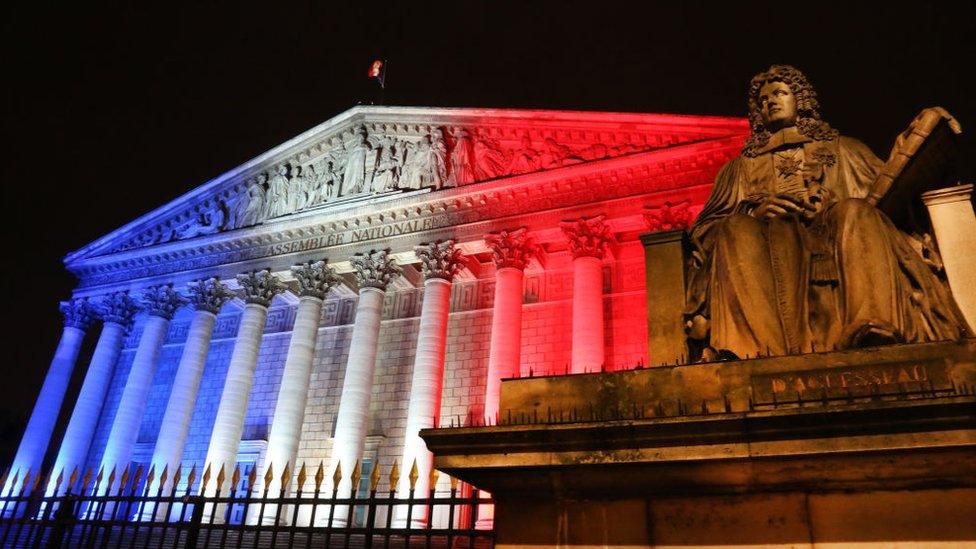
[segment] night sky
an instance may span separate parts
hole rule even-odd
[[[388,58],[386,105],[537,108],[745,116],[745,89],[751,76],[773,63],[791,63],[807,73],[819,92],[825,118],[843,133],[863,140],[884,159],[895,137],[923,106],[942,105],[976,133],[975,15],[950,6],[811,2],[784,2],[747,6],[745,2],[592,2],[431,4],[426,2],[326,2],[245,9],[238,3],[187,7],[118,5],[51,7],[2,6],[4,145],[2,175],[5,230],[3,380],[0,384],[0,465],[11,459],[61,331],[57,302],[68,297],[76,281],[62,266],[61,257],[260,153],[357,104],[371,89],[365,75],[372,57]],[[965,155],[976,159],[976,140],[964,134]],[[976,162],[967,162],[962,178],[973,182]],[[82,358],[75,372],[83,375],[87,363]]]

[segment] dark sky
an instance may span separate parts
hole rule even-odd
[[[237,3],[149,7],[125,5],[3,5],[3,133],[6,139],[2,165],[5,229],[3,380],[0,384],[0,464],[9,461],[45,373],[62,326],[56,302],[69,296],[75,280],[61,266],[62,256],[217,175],[354,105],[363,97],[367,65],[377,54],[389,58],[387,104],[408,105],[539,108],[744,116],[748,78],[772,63],[790,63],[805,71],[819,91],[825,118],[843,133],[862,139],[884,158],[895,135],[925,106],[943,105],[967,127],[976,128],[974,15],[947,3],[898,7],[888,1],[873,6],[860,2],[652,2],[452,3],[347,1],[312,3],[268,3],[252,10]],[[971,158],[976,150],[968,134],[963,145]],[[970,182],[974,174],[971,162],[963,173]]]

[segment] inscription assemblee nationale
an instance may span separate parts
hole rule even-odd
[[[265,248],[266,253],[260,255],[280,255],[325,247],[329,247],[403,235],[432,229],[448,225],[447,219],[438,224],[438,218],[426,218],[399,222],[382,226],[327,234],[294,241],[275,244]]]

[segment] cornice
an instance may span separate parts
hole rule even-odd
[[[738,135],[495,180],[432,192],[425,190],[389,195],[284,217],[258,226],[91,258],[66,258],[67,267],[81,279],[80,289],[116,285],[149,277],[178,273],[192,274],[196,278],[213,275],[207,270],[265,259],[303,260],[312,254],[336,256],[340,260],[378,245],[378,241],[394,239],[408,234],[419,242],[466,233],[463,227],[523,215],[618,199],[623,197],[672,190],[709,183],[720,166],[739,152],[744,136]]]

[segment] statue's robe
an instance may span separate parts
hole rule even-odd
[[[958,338],[967,327],[945,285],[912,245],[909,236],[899,231],[886,216],[865,199],[883,163],[863,144],[846,136],[818,142],[799,133],[794,127],[777,132],[755,156],[741,156],[726,164],[716,178],[712,193],[690,233],[695,257],[689,275],[687,319],[700,315],[708,319],[710,348],[740,357],[759,354],[784,355],[851,347],[885,341],[923,342]],[[786,194],[819,201],[813,214],[762,219],[749,215],[764,196]]]

